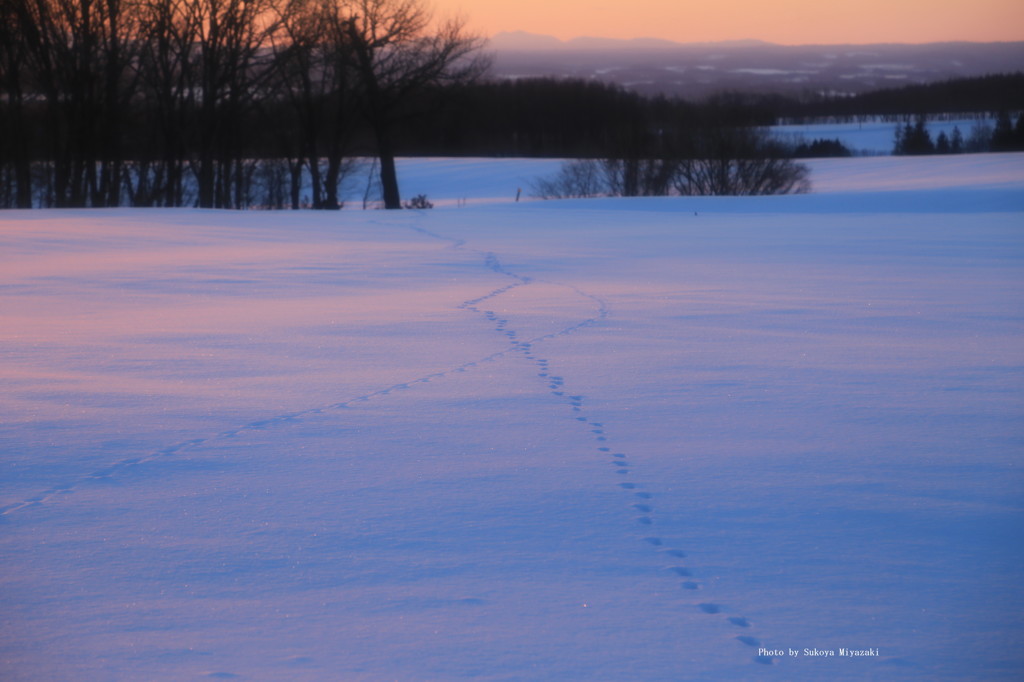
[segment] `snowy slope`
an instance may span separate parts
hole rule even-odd
[[[276,213],[142,210],[7,213],[0,217],[0,412],[0,557],[0,670],[4,679],[161,680],[224,678],[267,680],[864,680],[1018,679],[1024,672],[1020,643],[1024,413],[1024,157],[1003,155],[928,160],[858,159],[815,163],[816,194],[792,197],[513,202],[515,187],[542,162],[409,161],[400,168],[407,193],[480,202],[419,212]],[[876,657],[840,657],[839,649],[872,650]]]

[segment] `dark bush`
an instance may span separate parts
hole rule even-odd
[[[793,154],[794,158],[821,158],[848,157],[852,156],[851,150],[844,145],[837,139],[816,139],[809,143],[803,142],[794,149]]]
[[[405,202],[403,206],[407,209],[429,209],[433,208],[433,203],[428,200],[426,194],[420,194]]]
[[[635,155],[604,159],[567,162],[554,178],[540,180],[534,186],[534,195],[544,198],[573,198],[599,196],[647,196],[762,195],[802,193],[810,190],[807,167],[792,160],[784,146],[771,139],[762,128],[704,128],[673,151],[658,157]]]

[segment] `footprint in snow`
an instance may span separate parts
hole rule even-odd
[[[552,394],[558,397],[564,397],[564,378],[550,373],[548,359],[538,358],[531,353],[529,343],[515,341],[518,335],[516,331],[508,328],[509,319],[500,318],[492,311],[484,311],[485,316],[496,324],[495,329],[508,337],[519,351],[520,349],[526,358],[534,362],[538,368],[537,376],[542,379],[547,379],[549,388]],[[631,506],[643,515],[636,518],[637,524],[649,526],[654,524],[651,518],[652,507],[648,504],[638,503]],[[591,422],[584,416],[576,416],[577,420],[592,425],[591,432],[599,443],[608,441],[601,423]],[[618,474],[627,474],[629,471],[625,453],[615,453],[613,463]],[[696,605],[702,612],[708,614],[718,614],[723,609],[720,605],[708,602]],[[673,566],[668,569],[679,577],[693,578],[692,570],[683,566]],[[569,401],[574,411],[581,412],[583,395],[569,395]],[[750,621],[742,617],[729,617],[728,621],[735,626],[745,628],[750,627]],[[488,254],[487,265],[498,272],[504,272],[494,254]],[[687,580],[681,583],[682,588],[688,590],[698,590],[701,586],[696,580]],[[750,646],[760,646],[760,641],[752,637],[739,637],[738,640]],[[656,547],[661,547],[663,543],[662,539],[657,537],[648,537],[643,540]],[[666,555],[678,558],[686,557],[685,551],[674,550],[666,550]],[[636,492],[635,495],[643,501],[652,498],[649,492]],[[619,483],[620,488],[633,491],[637,486],[632,483]],[[763,663],[772,663],[771,657],[757,657],[753,660]],[[491,293],[488,297],[496,296],[516,285],[512,285]],[[603,446],[596,449],[600,452],[608,453],[611,449]],[[602,309],[601,316],[605,316],[607,312]]]

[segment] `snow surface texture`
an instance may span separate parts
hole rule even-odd
[[[407,192],[481,203],[417,212],[279,213],[145,210],[8,212],[0,216],[1,479],[0,484],[0,676],[5,680],[746,680],[1006,680],[1024,677],[1022,631],[1024,364],[1024,156],[1004,155],[925,159],[856,159],[815,164],[818,194],[790,197],[513,202],[508,182],[536,170],[530,163],[470,161],[404,163]],[[840,649],[877,650],[878,657],[839,657]]]

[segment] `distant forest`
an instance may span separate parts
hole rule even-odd
[[[797,99],[749,93],[723,93],[699,102],[645,96],[598,81],[539,79],[490,81],[478,39],[466,35],[457,22],[435,28],[421,0],[0,0],[0,207],[181,206],[240,208],[254,205],[253,186],[273,187],[273,204],[339,209],[338,186],[357,158],[377,158],[379,191],[387,208],[402,207],[393,163],[396,155],[516,156],[637,159],[695,148],[695,138],[717,136],[708,131],[769,126],[779,121],[848,120],[882,115],[896,121],[948,113],[1017,113],[1024,110],[1024,74],[998,75],[873,92],[851,97]],[[842,153],[820,142],[817,153]]]
[[[850,97],[815,95],[804,99],[775,98],[768,96],[760,98],[780,121],[795,123],[811,120],[831,119],[838,121],[851,121],[868,116],[897,118],[911,116],[967,115],[985,113],[995,116],[1002,112],[1010,113],[1024,111],[1024,73],[1017,73],[953,79],[933,83],[908,85],[897,88],[875,90]]]
[[[417,114],[408,116],[402,128],[402,148],[407,154],[564,157],[601,157],[616,153],[624,144],[634,144],[638,136],[648,137],[655,148],[658,139],[678,139],[714,126],[734,127],[769,126],[781,123],[848,122],[880,118],[898,123],[936,117],[1012,117],[1015,122],[1024,110],[1024,73],[961,79],[875,91],[848,97],[815,95],[800,99],[775,94],[724,92],[699,101],[641,95],[614,85],[592,80],[528,79],[473,83],[429,94],[434,101],[413,106]]]

